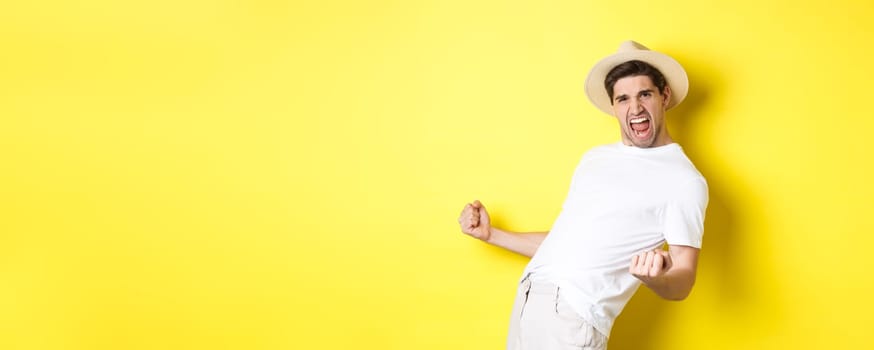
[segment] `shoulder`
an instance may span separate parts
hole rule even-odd
[[[697,206],[706,206],[709,200],[709,191],[707,183],[703,176],[699,174],[696,176],[686,176],[675,178],[670,189],[671,195],[669,195],[672,202],[691,204]]]
[[[604,156],[609,156],[617,153],[621,150],[615,142],[610,144],[604,144],[595,146],[585,151],[582,157],[581,162],[586,160]]]
[[[666,170],[672,189],[679,199],[686,201],[692,200],[696,202],[706,202],[708,197],[708,185],[705,178],[686,155],[683,151],[681,147],[677,147],[676,152],[672,152],[670,165]]]
[[[706,180],[704,177],[684,152],[681,146],[677,145],[670,154],[670,159],[671,169],[674,173],[674,176],[679,180],[685,182],[702,182],[706,187]]]

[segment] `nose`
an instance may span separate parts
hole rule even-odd
[[[642,112],[643,112],[643,106],[638,99],[632,97],[629,108],[629,112],[634,115],[636,115]]]

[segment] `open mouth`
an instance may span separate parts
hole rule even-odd
[[[645,116],[635,117],[629,120],[630,127],[633,135],[639,138],[643,138],[648,136],[650,132],[651,126],[651,122],[649,118]]]

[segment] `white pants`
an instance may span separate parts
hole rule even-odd
[[[507,345],[507,350],[555,350],[564,349],[587,350],[605,350],[607,346],[607,338],[570,308],[566,301],[562,299],[559,288],[552,283],[532,282],[526,277],[520,284],[514,304],[510,324]]]

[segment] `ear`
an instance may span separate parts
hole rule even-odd
[[[612,105],[612,111],[611,116],[615,118],[619,121],[621,122],[621,118],[619,116],[619,112],[615,105]]]
[[[672,91],[671,90],[669,85],[665,85],[664,92],[663,94],[665,98],[664,99],[664,106],[666,109],[671,100]]]

